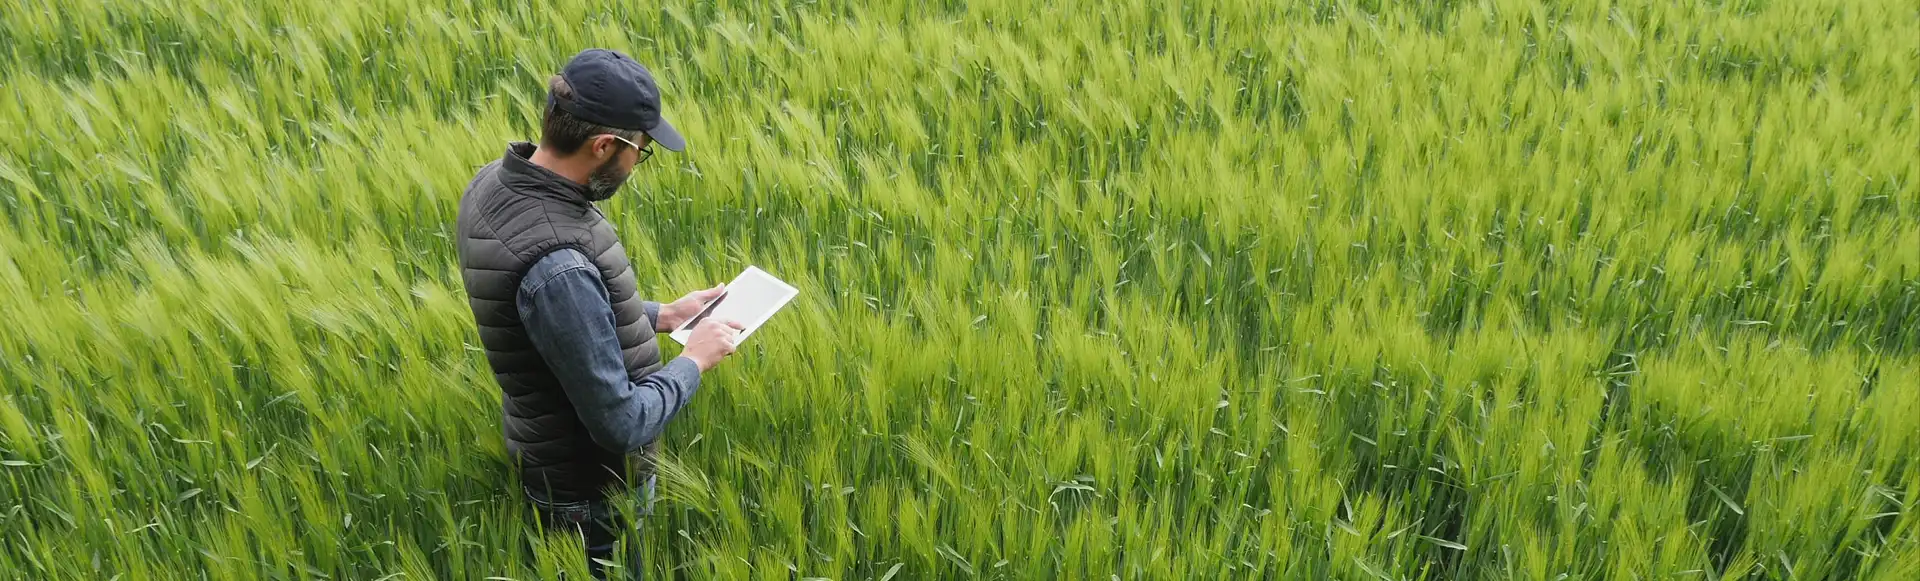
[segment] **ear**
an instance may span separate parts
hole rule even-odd
[[[605,134],[600,134],[590,138],[589,142],[590,152],[596,160],[604,161],[616,155],[618,143],[612,136]]]

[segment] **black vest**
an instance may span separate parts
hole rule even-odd
[[[656,334],[637,294],[633,270],[613,228],[588,199],[582,186],[529,161],[535,145],[516,141],[501,159],[484,166],[464,191],[457,220],[457,247],[465,287],[485,354],[502,393],[503,425],[507,451],[519,468],[523,485],[543,498],[562,501],[604,498],[609,486],[639,484],[650,474],[657,441],[637,454],[634,470],[623,455],[601,447],[591,439],[560,384],[527,337],[516,309],[517,288],[529,268],[548,252],[571,247],[591,258],[607,287],[629,379],[638,380],[662,367]]]

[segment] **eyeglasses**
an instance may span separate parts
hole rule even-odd
[[[647,146],[643,147],[635,144],[631,141],[617,135],[609,134],[608,135],[626,144],[635,148],[639,152],[639,156],[635,163],[637,164],[645,162],[655,153],[651,147],[651,143]]]

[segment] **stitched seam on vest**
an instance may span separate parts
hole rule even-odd
[[[483,229],[491,237],[487,239],[499,242],[504,248],[508,241],[500,235],[494,224],[500,213],[505,210],[504,205],[496,205],[489,208],[485,207],[480,208],[483,212],[479,220],[475,221],[476,226]],[[503,191],[512,192],[512,189],[507,187],[504,180],[498,174],[505,169],[496,166],[489,176],[494,186]],[[484,191],[494,191],[491,187]]]
[[[516,438],[517,441],[523,444],[543,444],[567,439],[571,434],[560,434],[555,436],[538,439]],[[579,460],[564,460],[562,461],[555,461],[546,465],[561,465],[576,462]]]
[[[547,240],[558,242],[558,245],[546,248],[537,255],[525,257],[520,271],[523,276],[532,265],[547,254],[564,248],[575,247],[584,257],[588,257],[590,263],[595,261],[598,256],[578,242],[564,242],[558,232],[552,209],[546,204],[541,204],[536,207],[540,214],[541,221],[549,228],[550,234]],[[589,228],[587,235],[589,239],[595,238]],[[589,203],[588,208],[594,208]]]

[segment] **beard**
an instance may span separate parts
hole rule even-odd
[[[622,172],[615,169],[619,156],[615,156],[593,170],[590,174],[586,186],[587,194],[590,201],[596,202],[605,200],[613,196],[627,180],[631,175],[631,170]]]

